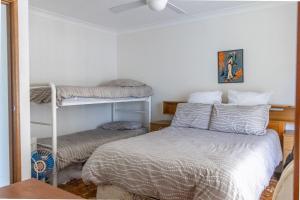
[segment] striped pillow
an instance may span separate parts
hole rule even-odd
[[[243,106],[237,105],[229,105],[219,104],[214,106],[209,129],[215,131],[235,133],[241,134],[262,135],[266,134],[266,128],[268,124],[269,120],[269,112],[270,106],[268,105]]]
[[[176,112],[174,118],[173,118],[171,126],[180,127],[195,128],[204,129],[208,129],[212,109],[212,105],[207,104],[193,103],[181,103],[177,105],[177,107]]]

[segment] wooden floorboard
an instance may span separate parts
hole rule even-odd
[[[276,186],[278,182],[277,178],[272,177],[272,178],[269,183],[269,184],[265,190],[263,192],[261,196],[260,200],[272,200],[272,197]]]
[[[81,179],[76,179],[78,180],[73,180],[67,183],[68,184],[59,185],[60,188],[67,191],[86,199],[94,199],[96,196],[97,191],[97,187],[94,185],[85,185]],[[272,178],[270,182],[268,187],[264,190],[261,196],[260,200],[272,200],[272,197],[276,186],[278,181],[277,180],[276,178]]]
[[[68,184],[59,185],[60,188],[74,194],[83,197],[81,198],[91,199],[96,197],[96,193],[97,187],[94,185],[85,185],[81,179],[76,179],[78,180],[73,180],[67,183]],[[272,178],[270,181],[269,185],[263,192],[261,196],[260,200],[272,200],[272,197],[273,193],[278,181],[277,182],[276,178]]]
[[[69,192],[77,195],[82,197],[83,198],[88,199],[95,198],[96,196],[97,187],[93,184],[89,185],[83,184],[85,183],[81,180],[83,179],[75,179],[73,180],[72,180],[66,184],[59,185],[58,187]]]

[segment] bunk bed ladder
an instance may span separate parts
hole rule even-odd
[[[51,126],[52,128],[52,154],[54,162],[54,164],[52,174],[52,185],[56,187],[57,187],[57,165],[56,161],[57,155],[57,107],[56,88],[55,84],[51,83],[50,82],[48,86],[42,86],[30,87],[33,88],[49,88],[50,86],[51,92],[51,106],[52,122],[50,123],[43,122],[37,121],[31,121],[31,124],[33,124],[45,126]]]
[[[54,84],[52,83],[50,83],[51,91],[51,98],[52,116],[52,150],[54,162],[53,173],[53,186],[57,187],[57,165],[56,161],[57,155],[57,111],[56,94],[56,88]]]

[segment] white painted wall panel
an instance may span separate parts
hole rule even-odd
[[[117,39],[115,34],[105,31],[83,24],[70,21],[47,14],[35,11],[30,11],[30,75],[32,84],[53,82],[58,85],[96,86],[102,82],[116,78],[117,74]],[[69,108],[65,108],[59,111],[58,120],[59,134],[63,134],[95,128],[99,125],[110,120],[110,107],[107,105],[89,105]],[[45,105],[39,106],[32,104],[32,108],[31,116],[32,120],[46,120],[50,121],[51,117],[50,112],[50,107]],[[37,137],[46,137],[51,135],[51,128],[32,125],[32,136]],[[38,107],[42,107],[42,113]]]
[[[296,2],[285,5],[253,10],[247,12],[208,18],[200,21],[126,34],[118,35],[118,78],[131,78],[143,81],[154,87],[153,108],[153,119],[163,119],[161,104],[162,100],[177,100],[186,99],[191,92],[218,89],[225,92],[229,89],[263,91],[269,91],[274,92],[270,103],[279,104],[288,104],[293,105],[295,101],[296,31],[296,21],[297,11]],[[239,49],[244,49],[244,60],[245,82],[240,84],[218,84],[217,73],[217,51]]]

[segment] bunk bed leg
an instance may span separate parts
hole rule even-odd
[[[51,91],[51,98],[52,116],[52,150],[54,162],[53,173],[53,186],[57,187],[57,165],[56,161],[57,155],[57,111],[56,94],[56,88],[54,84],[52,83],[50,83]]]
[[[147,115],[148,120],[147,125],[149,133],[150,131],[151,117],[151,97],[149,97],[147,102],[148,104],[148,117]]]
[[[116,107],[115,103],[112,103],[111,106],[111,115],[112,113],[111,117],[111,121],[114,122],[115,121],[115,117],[116,111],[115,113],[116,109],[115,107]]]

